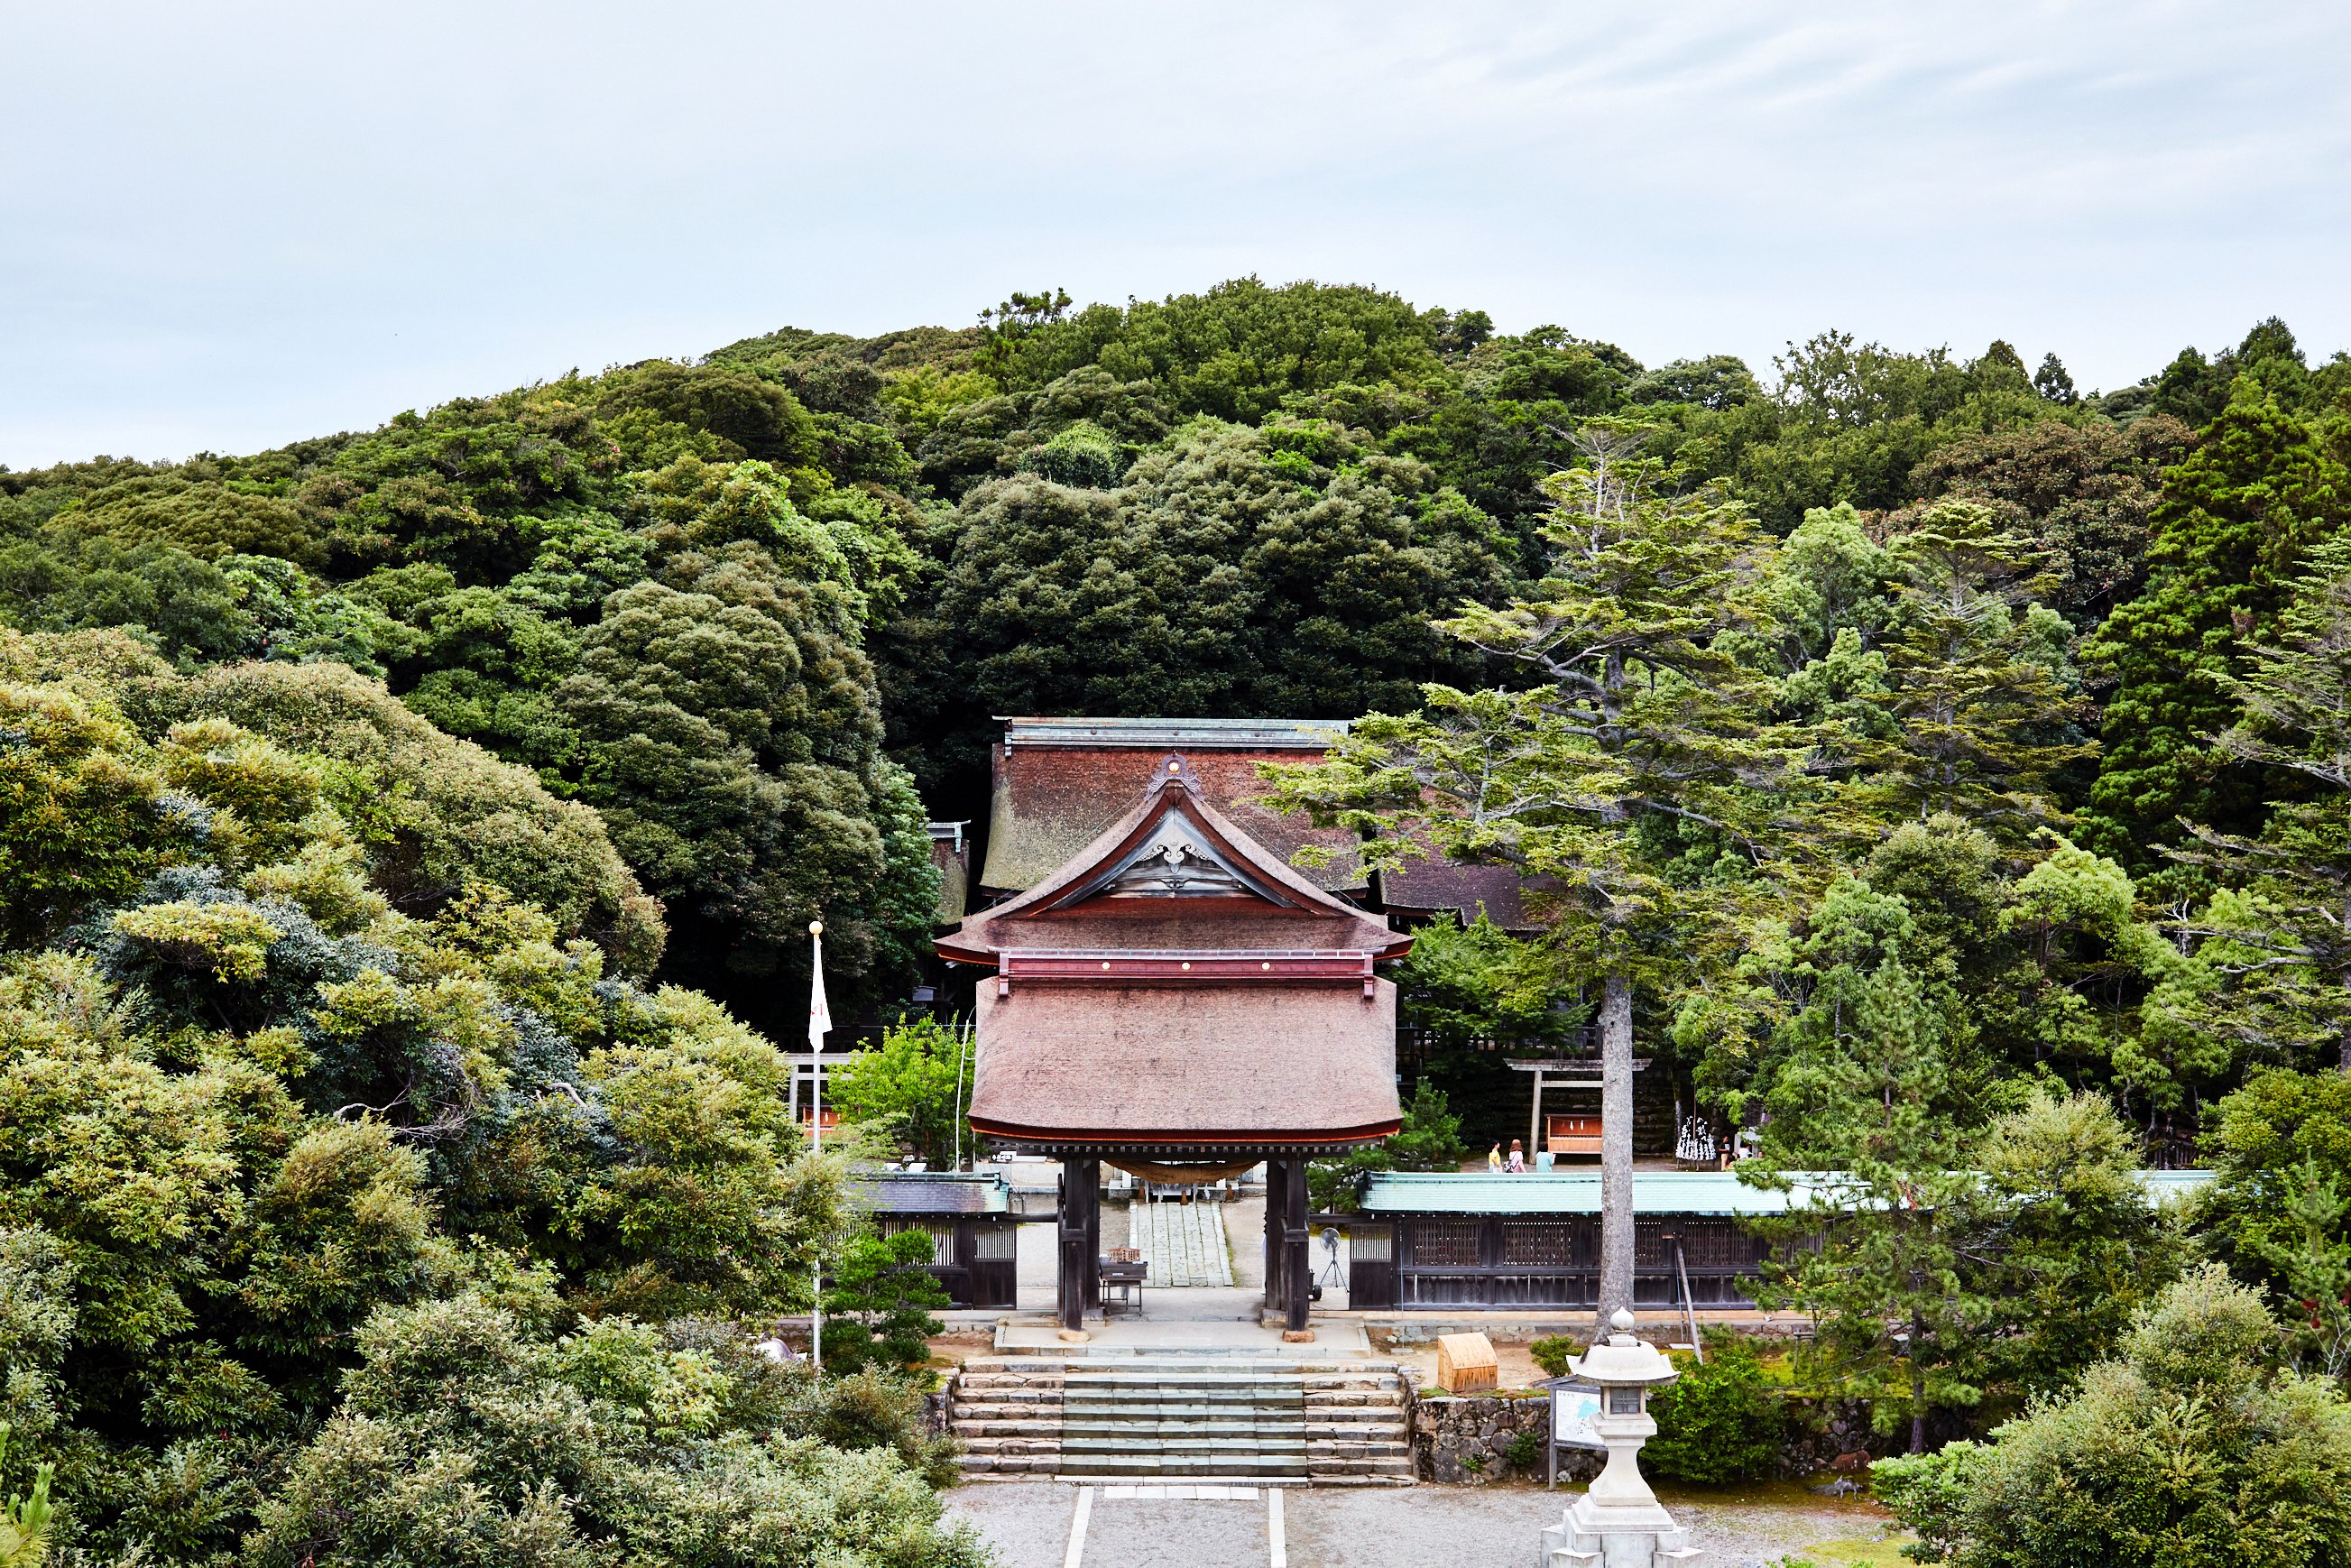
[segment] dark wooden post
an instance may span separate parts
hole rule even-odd
[[[1282,1263],[1282,1254],[1279,1240],[1283,1210],[1282,1195],[1283,1161],[1269,1157],[1266,1162],[1266,1186],[1264,1204],[1264,1273],[1265,1308],[1271,1312],[1282,1310],[1280,1270]]]
[[[1284,1228],[1286,1329],[1292,1333],[1306,1330],[1310,1308],[1311,1281],[1307,1219],[1308,1190],[1306,1161],[1301,1157],[1286,1161],[1290,1170],[1285,1186]]]
[[[1063,1330],[1082,1331],[1087,1306],[1094,1292],[1095,1255],[1093,1246],[1096,1234],[1098,1198],[1098,1160],[1065,1157],[1060,1183],[1058,1312]]]
[[[1101,1281],[1099,1264],[1102,1256],[1101,1198],[1102,1172],[1100,1159],[1089,1159],[1084,1162],[1087,1197],[1084,1210],[1087,1221],[1085,1282],[1085,1305],[1089,1311],[1101,1309]]]

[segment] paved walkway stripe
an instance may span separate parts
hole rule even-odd
[[[1149,1285],[1164,1288],[1228,1287],[1234,1283],[1230,1257],[1224,1231],[1220,1203],[1138,1202],[1130,1208],[1131,1240],[1150,1259]]]
[[[1287,1568],[1286,1542],[1283,1493],[1282,1489],[1275,1488],[1268,1490],[1269,1527],[1270,1568]]]
[[[1083,1554],[1084,1542],[1094,1490],[1091,1486],[1079,1489],[1076,1505],[1072,1517],[1069,1541],[1062,1568],[1081,1568]]]

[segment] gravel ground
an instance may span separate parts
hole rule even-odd
[[[1509,1568],[1533,1561],[1544,1525],[1554,1522],[1573,1494],[1517,1488],[1453,1489],[1423,1486],[1410,1489],[1286,1489],[1285,1510],[1289,1568]],[[1260,1568],[1270,1561],[1264,1492],[1253,1502],[1107,1497],[1099,1490],[1092,1506],[1083,1562],[1087,1568]],[[1668,1497],[1668,1505],[1705,1553],[1694,1568],[1746,1568],[1828,1542],[1858,1542],[1882,1536],[1890,1528],[1883,1512],[1866,1502],[1822,1500],[1788,1488],[1743,1502]],[[968,1520],[996,1546],[1000,1568],[1062,1568],[1078,1488],[1044,1483],[989,1483],[965,1486],[947,1494],[950,1516]]]

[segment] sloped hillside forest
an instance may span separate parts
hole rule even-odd
[[[1459,1115],[1480,1148],[1524,1112],[1472,1042],[1629,1026],[1642,1056],[1771,1170],[1849,1169],[1890,1196],[1772,1288],[1823,1322],[1836,1376],[1928,1437],[1982,1431],[2122,1354],[2134,1315],[2175,1278],[2275,1319],[2247,1377],[2341,1379],[2351,1352],[2351,359],[2308,350],[2275,319],[2105,392],[2077,386],[2055,353],[1894,350],[1829,331],[1761,366],[1726,356],[1655,365],[1555,325],[1504,335],[1479,310],[1422,308],[1374,288],[1240,280],[1155,303],[1019,294],[970,326],[856,338],[804,329],[449,402],[263,453],[0,472],[0,1495],[47,1482],[52,1563],[966,1564],[984,1553],[941,1518],[910,1385],[888,1368],[818,1381],[753,1349],[777,1314],[808,1309],[810,1259],[857,1228],[840,1173],[784,1121],[782,1042],[799,1032],[809,920],[822,917],[837,1017],[893,1018],[933,929],[927,819],[985,819],[992,714],[1373,718],[1327,768],[1278,781],[1292,805],[1363,826],[1376,859],[1424,842],[1525,865],[1548,889],[1549,936],[1436,925],[1398,976],[1428,1047],[1415,1120]],[[2217,1170],[2191,1207],[2156,1213],[2135,1197],[2143,1166]]]

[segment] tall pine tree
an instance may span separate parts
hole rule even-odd
[[[2285,612],[2282,646],[2252,648],[2246,674],[2223,677],[2223,689],[2241,705],[2242,719],[2217,738],[2220,754],[2304,785],[2302,795],[2278,802],[2257,839],[2195,826],[2196,845],[2180,856],[2215,870],[2231,886],[2213,899],[2191,927],[2206,936],[2197,957],[2216,983],[2195,1010],[2199,1026],[2241,1043],[2254,1058],[2298,1067],[2328,1059],[2351,1072],[2351,537],[2319,545],[2298,598]]]
[[[2105,761],[2091,790],[2092,819],[2085,836],[2103,852],[2142,869],[2153,863],[2154,846],[2179,841],[2182,817],[2231,834],[2258,830],[2271,793],[2263,768],[2217,750],[2210,738],[2236,723],[2241,709],[2229,682],[2246,668],[2252,646],[2276,641],[2292,585],[2313,548],[2351,518],[2351,476],[2316,444],[2309,428],[2251,380],[2241,378],[2223,413],[2203,433],[2198,450],[2166,475],[2163,497],[2153,517],[2147,591],[2116,611],[2084,651],[2085,661],[2116,682],[2104,715]]]
[[[1556,480],[1560,504],[1544,524],[1551,569],[1531,595],[1497,611],[1470,605],[1441,630],[1535,676],[1531,687],[1472,693],[1430,685],[1422,715],[1367,717],[1326,765],[1288,770],[1276,798],[1375,835],[1367,858],[1388,864],[1429,844],[1457,858],[1510,862],[1550,880],[1556,941],[1571,971],[1598,984],[1603,1078],[1603,1229],[1599,1319],[1633,1305],[1632,1088],[1635,991],[1681,986],[1709,934],[1722,936],[1733,889],[1772,856],[1771,784],[1789,765],[1794,747],[1765,727],[1770,683],[1729,652],[1733,632],[1765,632],[1759,584],[1771,545],[1743,510],[1711,493],[1659,494],[1657,467],[1636,457],[1637,434],[1609,427],[1583,433],[1586,466]]]
[[[1884,701],[1895,738],[1879,751],[1864,791],[1896,815],[1923,819],[1939,812],[2022,831],[2051,814],[2045,798],[2053,771],[2093,751],[2068,723],[2082,706],[2063,669],[2067,634],[2062,617],[2029,601],[2048,584],[2042,553],[2023,536],[2001,529],[1989,507],[1965,500],[1935,505],[1891,549],[1904,573],[1885,648],[1891,690]]]

